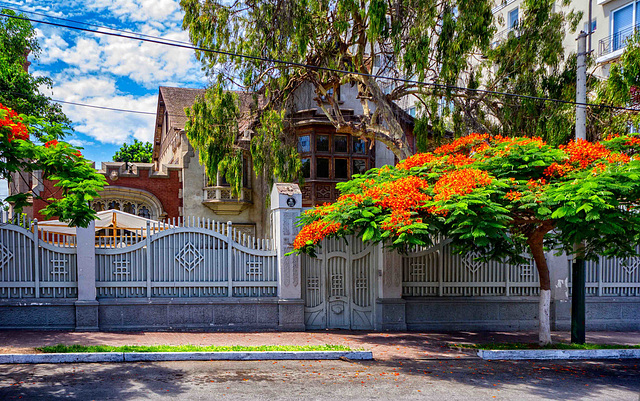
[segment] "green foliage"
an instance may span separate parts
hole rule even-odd
[[[142,163],[151,163],[153,155],[153,145],[149,142],[141,142],[134,138],[134,143],[130,145],[124,143],[120,149],[113,155],[113,161],[118,162],[124,162],[131,163],[135,162]]]
[[[40,88],[50,89],[52,85],[51,79],[47,77],[35,77],[24,70],[27,56],[37,59],[41,51],[36,39],[36,32],[29,21],[0,17],[0,103],[14,110],[19,114],[33,115],[44,118],[51,122],[62,123],[65,129],[69,128],[70,121],[63,113],[59,104],[53,103],[51,99],[41,93]],[[3,9],[1,13],[9,15],[16,15],[13,10]]]
[[[264,110],[280,113],[284,110],[287,118],[299,99],[293,95],[310,88],[315,94],[302,97],[314,99],[339,132],[382,141],[401,159],[408,157],[411,152],[393,102],[412,94],[424,99],[439,99],[443,94],[441,89],[413,84],[396,82],[393,90],[387,94],[381,89],[382,81],[354,74],[324,71],[312,67],[325,67],[360,73],[371,73],[373,64],[379,65],[375,73],[390,76],[408,76],[437,83],[457,83],[471,53],[487,48],[493,31],[491,27],[493,2],[488,0],[446,1],[431,0],[392,2],[377,0],[360,1],[290,0],[239,1],[230,3],[211,0],[181,0],[181,6],[185,13],[183,28],[188,30],[192,43],[199,47],[221,50],[225,54],[196,51],[196,55],[209,75],[241,85],[246,90],[259,92],[265,96]],[[356,89],[364,111],[364,117],[358,122],[348,121],[340,107],[339,90],[341,86]],[[308,68],[282,64],[269,60],[283,60],[312,66]],[[237,53],[255,58],[239,57],[230,53]]]
[[[498,33],[494,47],[486,53],[486,60],[473,67],[468,84],[470,88],[482,87],[495,91],[535,97],[575,101],[576,65],[575,51],[565,60],[564,38],[566,30],[573,34],[583,13],[555,11],[556,2],[552,0],[525,0],[520,7],[521,20],[515,29]],[[456,105],[455,116],[462,124],[456,126],[457,134],[477,132],[514,137],[540,137],[552,145],[567,143],[574,135],[574,105],[494,94],[470,93],[457,95],[454,99]]]
[[[586,258],[596,258],[599,254],[622,256],[636,255],[635,248],[640,238],[640,216],[635,209],[640,205],[640,160],[627,157],[640,151],[640,138],[624,136],[594,144],[583,141],[556,148],[537,139],[490,137],[486,135],[471,135],[437,149],[433,153],[416,155],[393,168],[373,169],[339,186],[341,197],[332,205],[317,208],[304,214],[300,221],[303,228],[293,247],[302,252],[312,252],[323,237],[359,234],[364,241],[381,242],[401,251],[412,245],[430,246],[438,235],[450,238],[455,249],[462,254],[476,252],[484,259],[522,261],[522,254],[527,251],[540,257],[543,243],[571,254],[575,243],[584,242]],[[539,271],[547,266],[540,266],[536,258]]]
[[[218,84],[206,91],[204,97],[197,99],[191,109],[184,110],[189,119],[185,125],[185,131],[190,142],[199,153],[201,163],[205,166],[208,177],[215,177],[219,170],[224,174],[226,180],[237,195],[241,191],[243,172],[243,158],[248,157],[247,149],[252,157],[254,171],[256,175],[265,177],[270,188],[275,179],[289,181],[297,179],[301,168],[301,163],[292,137],[285,135],[285,130],[283,113],[270,110],[263,112],[258,119],[255,105],[257,98],[251,99],[252,105],[240,105],[238,93],[223,90],[222,84]],[[248,141],[240,135],[239,121],[246,125],[255,126],[255,133]],[[240,112],[241,107],[248,110]]]
[[[600,83],[597,88],[596,102],[612,106],[636,109],[640,106],[640,34],[626,39],[626,47],[619,60],[611,64],[608,78]],[[632,110],[623,110],[608,108],[592,108],[589,118],[597,125],[602,127],[602,135],[622,133],[628,132],[631,126],[640,126],[640,114]]]
[[[99,196],[98,192],[103,189],[106,181],[102,175],[97,173],[76,147],[58,141],[63,135],[63,126],[57,123],[52,123],[41,118],[29,116],[12,117],[9,111],[0,106],[0,178],[10,181],[20,178],[20,174],[29,174],[36,171],[42,171],[42,178],[54,181],[61,199],[44,199],[48,204],[41,212],[46,216],[51,218],[56,217],[72,226],[86,227],[97,215],[89,206],[89,202]],[[28,192],[12,194],[5,200],[13,204],[15,213],[21,213],[22,208],[28,205],[30,198],[42,199],[40,193]],[[15,128],[23,127],[32,136],[40,139],[44,145],[32,142],[28,135],[17,137]]]
[[[192,146],[199,152],[200,161],[205,167],[209,179],[214,181],[220,168],[236,194],[240,192],[242,175],[242,150],[237,143],[239,132],[238,121],[240,117],[237,93],[222,90],[222,86],[219,84],[206,91],[204,97],[198,98],[190,109],[184,109],[188,119],[185,125],[185,132]]]

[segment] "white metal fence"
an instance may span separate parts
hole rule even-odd
[[[473,260],[478,256],[474,254],[463,256],[452,253],[450,240],[443,240],[432,247],[426,248],[415,248],[408,254],[403,256],[403,296],[530,296],[539,294],[539,283],[538,274],[532,259],[529,263],[522,265],[512,265],[495,262],[480,262]]]
[[[38,230],[37,222],[23,219],[19,216],[9,220],[7,212],[1,212],[0,217],[0,298],[77,298],[77,263],[75,242],[68,236],[51,236]]]
[[[96,288],[98,298],[175,297],[277,297],[277,258],[273,241],[254,238],[238,232],[230,224],[201,219],[190,218],[179,222],[149,226],[144,230],[120,230],[107,234],[97,233],[95,254]],[[0,217],[0,298],[77,298],[77,249],[75,236],[48,233],[38,229],[37,222],[19,218],[9,219],[5,212]]]
[[[619,296],[623,297],[634,296],[640,296],[640,257],[625,258],[607,257],[600,256],[597,261],[587,261],[585,265],[586,281],[586,296]],[[571,259],[569,265],[569,287],[571,287]],[[640,253],[640,246],[635,250]]]
[[[183,222],[164,226],[157,230],[147,229],[132,238],[130,234],[115,243],[128,245],[119,247],[101,246],[96,249],[96,285],[98,298],[175,297],[277,297],[277,257],[271,240],[258,239],[239,234],[230,225],[209,220],[187,219]]]
[[[532,258],[528,258],[529,262],[521,265],[513,265],[496,262],[476,262],[474,254],[463,256],[451,253],[450,241],[445,240],[432,247],[426,248],[416,248],[403,257],[403,296],[537,296],[539,292],[539,282],[538,273]],[[598,261],[590,261],[586,263],[586,296],[640,296],[640,256],[626,259],[600,257]],[[569,259],[569,281],[571,278],[571,259]],[[636,250],[640,253],[640,247]]]

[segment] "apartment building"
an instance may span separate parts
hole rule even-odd
[[[557,11],[566,12],[573,10],[583,12],[576,32],[566,32],[564,47],[567,55],[576,51],[577,45],[576,40],[580,30],[591,34],[586,47],[591,50],[595,61],[595,66],[591,72],[601,78],[607,78],[611,63],[616,61],[624,51],[628,40],[637,30],[640,25],[640,1],[630,0],[572,0],[568,6],[562,6],[561,1],[556,2]],[[497,32],[494,38],[494,43],[497,44],[507,36],[509,32],[516,28],[523,15],[523,0],[506,0],[497,4],[493,10]],[[591,30],[588,24],[590,7],[591,9]]]

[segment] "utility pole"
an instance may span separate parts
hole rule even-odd
[[[571,343],[584,344],[586,335],[585,324],[585,267],[583,249],[583,244],[575,244],[574,247],[575,252],[572,267],[572,286],[571,333]],[[580,139],[586,140],[586,104],[587,100],[586,73],[586,39],[588,35],[582,30],[577,38],[577,74],[576,97],[576,116],[575,137],[576,141]]]

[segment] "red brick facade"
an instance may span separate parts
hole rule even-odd
[[[103,169],[99,171],[105,176],[109,185],[105,187],[100,199],[96,199],[94,203],[104,203],[112,199],[121,200],[120,210],[124,204],[134,199],[143,204],[154,206],[154,210],[160,209],[150,217],[158,220],[176,218],[181,216],[182,204],[182,187],[181,172],[179,168],[169,168],[164,172],[154,171],[153,164],[131,164],[129,169],[125,168],[124,163],[112,162],[102,164]],[[45,199],[53,197],[58,198],[60,194],[52,181],[44,180],[41,190],[41,196]],[[46,219],[39,211],[47,206],[44,200],[34,199],[33,206],[33,217],[41,221]],[[107,203],[101,206],[105,209],[111,208]]]

